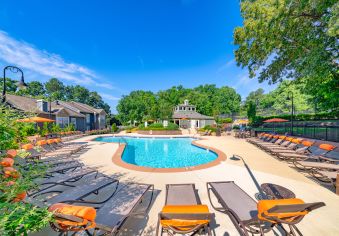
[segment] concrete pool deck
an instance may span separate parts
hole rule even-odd
[[[236,229],[228,216],[214,210],[211,206],[207,195],[206,182],[215,181],[233,181],[251,196],[255,199],[255,194],[259,192],[257,186],[266,182],[275,183],[286,187],[293,191],[297,197],[302,199],[306,202],[317,202],[321,201],[325,202],[326,206],[311,212],[298,226],[303,235],[339,235],[339,196],[327,189],[321,186],[290,167],[286,163],[276,160],[271,156],[242,139],[236,139],[230,136],[212,137],[203,137],[206,139],[197,141],[202,145],[213,147],[225,153],[228,158],[219,164],[205,169],[183,172],[166,173],[146,172],[131,170],[115,165],[112,161],[113,156],[117,150],[119,145],[114,143],[105,143],[90,141],[97,136],[87,136],[75,141],[89,141],[89,151],[82,153],[80,159],[86,166],[97,167],[99,171],[108,175],[114,175],[118,178],[120,182],[137,182],[141,183],[154,184],[156,191],[156,197],[150,210],[147,216],[137,217],[130,218],[123,227],[119,235],[155,235],[155,231],[158,213],[164,205],[165,199],[165,184],[188,183],[195,183],[197,189],[202,203],[208,205],[211,212],[215,213],[215,221],[212,222],[213,234],[218,236],[239,235]],[[50,230],[46,230],[34,235],[58,235]],[[266,235],[282,235],[276,228]],[[244,161],[231,158],[234,153],[242,157]],[[246,163],[248,168],[243,164]]]

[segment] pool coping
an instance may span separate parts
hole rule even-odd
[[[117,165],[124,168],[131,170],[145,172],[167,173],[184,172],[199,170],[200,170],[212,167],[220,164],[221,162],[226,160],[227,158],[226,154],[216,148],[197,143],[197,141],[201,140],[205,140],[203,138],[199,138],[199,140],[194,140],[191,144],[200,148],[210,150],[216,153],[217,157],[216,159],[208,163],[195,166],[188,167],[174,168],[155,168],[139,166],[131,164],[128,163],[122,160],[122,157],[126,144],[123,143],[119,144],[118,148],[112,157],[112,162]]]

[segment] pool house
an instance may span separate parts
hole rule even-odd
[[[177,125],[181,128],[187,129],[192,128],[200,128],[204,127],[208,125],[214,125],[215,123],[214,117],[208,116],[201,114],[196,111],[196,106],[194,105],[189,104],[189,100],[184,100],[184,104],[180,104],[176,106],[175,107],[174,109],[172,118]]]

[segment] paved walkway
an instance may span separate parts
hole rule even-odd
[[[214,212],[208,200],[206,186],[206,182],[211,181],[233,181],[246,191],[250,196],[254,197],[258,190],[257,186],[265,182],[270,182],[285,186],[293,191],[297,197],[302,199],[306,202],[311,202],[324,201],[326,206],[311,213],[299,224],[299,228],[304,235],[323,235],[330,236],[339,235],[339,197],[327,189],[320,186],[295,170],[287,166],[287,164],[279,161],[252,145],[241,139],[236,139],[230,136],[224,136],[220,137],[208,137],[204,140],[198,141],[204,145],[216,147],[225,153],[228,157],[226,161],[216,166],[206,169],[186,172],[174,173],[150,173],[128,170],[122,168],[113,164],[111,160],[114,153],[117,150],[118,144],[108,143],[90,142],[90,149],[79,157],[88,166],[98,167],[103,174],[114,175],[122,182],[136,182],[154,184],[157,194],[156,198],[147,217],[135,217],[128,220],[120,235],[155,235],[155,230],[158,213],[164,204],[165,198],[165,184],[170,183],[195,183],[199,193],[202,203],[210,206],[210,210],[215,213],[215,222],[212,223],[214,234],[218,236],[239,235],[233,224],[227,216],[218,212]],[[240,155],[248,166],[246,169],[243,161],[230,158],[234,154]],[[35,235],[55,235],[48,230]],[[266,235],[282,235],[276,230]],[[94,137],[83,137],[82,140],[89,140]]]

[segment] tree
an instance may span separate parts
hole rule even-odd
[[[253,124],[254,119],[255,121],[256,113],[256,106],[254,102],[252,101],[251,100],[248,104],[247,111],[247,116],[251,124],[252,122]]]
[[[17,90],[17,81],[13,80],[9,78],[6,78],[6,91],[10,93],[15,93]],[[3,78],[0,78],[0,90],[2,93],[3,89]]]
[[[141,122],[150,119],[169,119],[172,115],[174,106],[183,103],[185,99],[189,100],[191,104],[196,105],[197,111],[205,115],[214,116],[221,114],[236,112],[239,110],[241,97],[234,89],[226,86],[219,88],[214,85],[206,84],[208,85],[202,85],[192,89],[187,89],[182,86],[175,86],[169,89],[160,91],[154,95],[152,92],[139,90],[131,92],[129,95],[123,97],[119,102],[117,108],[118,113],[118,118],[122,123],[133,122],[134,120]]]
[[[27,88],[23,90],[20,90],[16,93],[19,95],[29,95],[33,97],[41,97],[45,96],[46,92],[46,91],[43,84],[41,82],[37,81],[33,81],[26,84],[28,85]]]
[[[141,122],[146,120],[158,118],[156,117],[157,111],[157,102],[154,93],[148,91],[136,90],[138,91],[133,91],[128,95],[123,97],[119,101],[117,108],[118,113],[118,118],[123,124],[134,123],[134,121]]]
[[[86,103],[88,102],[88,97],[89,99],[90,94],[89,90],[79,85],[77,85],[73,87],[73,92],[72,90],[73,96],[73,100],[77,102]]]
[[[54,100],[63,100],[64,98],[64,91],[65,87],[63,83],[59,80],[55,78],[52,78],[44,84],[46,91],[46,92],[51,99]]]
[[[236,62],[243,67],[247,67],[251,78],[255,77],[258,72],[258,80],[261,82],[266,80],[272,83],[279,82],[286,78],[291,78],[306,85],[304,89],[307,93],[312,95],[317,98],[319,104],[325,108],[337,108],[339,94],[338,55],[338,45],[337,41],[338,33],[338,12],[339,4],[337,0],[320,1],[310,0],[245,0],[241,2],[241,11],[244,22],[242,27],[237,27],[234,32],[234,43],[239,46],[235,52]]]

